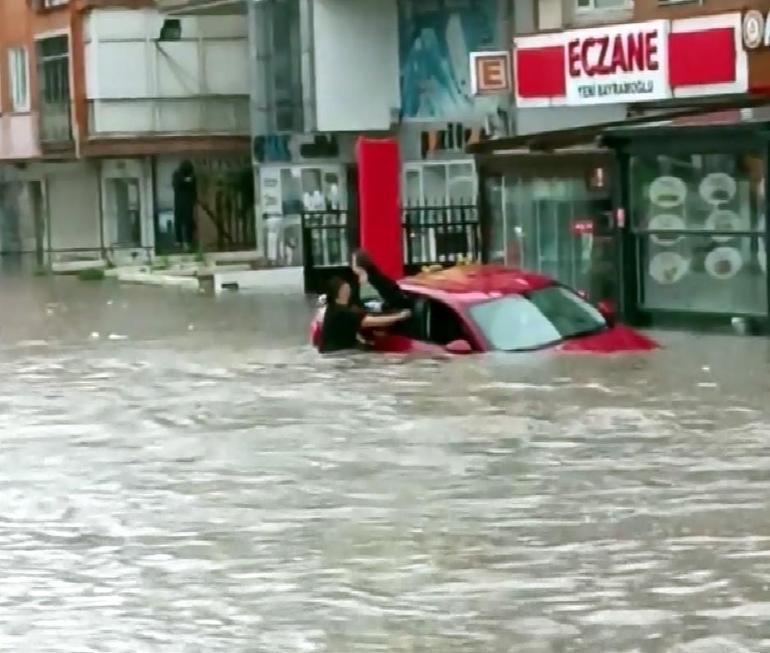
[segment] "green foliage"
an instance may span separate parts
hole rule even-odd
[[[93,269],[86,269],[78,271],[78,278],[83,281],[102,281],[105,277],[105,273],[103,269],[91,268]]]

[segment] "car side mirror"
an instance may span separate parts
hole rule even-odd
[[[458,339],[448,343],[445,347],[446,351],[452,354],[459,355],[471,354],[474,351],[468,341],[463,339]]]
[[[578,296],[585,300],[589,299],[588,298],[588,293],[584,290],[577,290],[576,293]]]
[[[616,320],[616,316],[615,309],[611,302],[605,300],[600,302],[596,307],[609,326],[614,326]]]

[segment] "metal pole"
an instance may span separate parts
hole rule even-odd
[[[44,193],[45,203],[46,236],[47,242],[48,268],[51,273],[53,271],[52,250],[51,216],[50,207],[50,196],[48,186],[48,178],[45,174],[42,178],[42,185]]]

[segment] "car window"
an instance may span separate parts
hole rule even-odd
[[[402,321],[395,324],[390,329],[393,333],[418,340],[426,340],[426,321],[428,313],[427,308],[428,300],[420,296],[405,292],[406,297],[412,301],[412,315],[408,320]]]
[[[472,319],[483,333],[493,349],[507,351],[534,349],[606,328],[606,322],[597,310],[573,292],[560,286],[552,286],[530,293],[526,296],[512,295],[475,305],[469,311]]]
[[[459,339],[467,339],[464,327],[456,311],[451,308],[442,302],[434,300],[429,300],[428,305],[427,327],[426,340],[442,346]]]

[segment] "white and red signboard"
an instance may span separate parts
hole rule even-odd
[[[643,23],[610,26],[599,31],[593,29],[577,30],[569,33],[565,47],[566,53],[565,98],[568,105],[620,103],[663,99],[668,96],[667,69],[668,21],[660,20]]]
[[[515,38],[511,59],[504,53],[471,53],[476,93],[500,92],[503,76],[501,72],[510,61],[512,81],[508,89],[513,90],[517,105],[523,107],[560,106],[578,106],[655,101],[679,97],[689,97],[746,92],[748,88],[747,58],[743,45],[743,15],[739,12],[675,20],[661,20],[602,26]],[[498,72],[485,76],[478,73],[482,61],[488,70]]]

